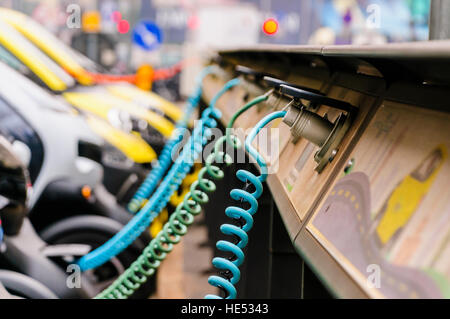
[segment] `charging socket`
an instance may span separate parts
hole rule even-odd
[[[339,149],[340,144],[351,125],[354,115],[357,113],[358,109],[352,105],[346,102],[334,99],[306,90],[282,84],[280,87],[282,93],[292,98],[293,101],[289,104],[286,115],[282,121],[291,128],[291,133],[293,137],[293,142],[296,143],[299,138],[304,138],[319,147],[318,151],[315,154],[314,158],[318,165],[315,170],[320,173],[325,167],[330,162],[334,159]],[[326,105],[330,107],[344,111],[337,118],[334,122],[329,121],[326,115],[322,117],[318,114],[303,106],[301,102],[302,98],[318,105]]]
[[[292,105],[287,109],[287,113],[283,119],[283,122],[289,126],[293,139],[293,143],[296,143],[300,138],[304,138],[319,147],[318,151],[314,154],[314,159],[318,164],[315,170],[320,173],[328,163],[332,161],[337,153],[341,142],[349,128],[351,124],[351,117],[341,113],[334,122],[329,121],[326,115],[323,117],[313,112],[307,110],[303,107],[299,108],[298,106]]]

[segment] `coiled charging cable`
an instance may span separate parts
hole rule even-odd
[[[77,262],[82,271],[98,267],[119,254],[125,249],[143,232],[166,205],[172,195],[178,188],[196,160],[211,134],[210,128],[217,126],[216,120],[221,117],[220,111],[215,107],[218,99],[230,89],[239,84],[239,79],[234,79],[227,82],[211,101],[210,106],[203,111],[201,119],[198,123],[187,143],[158,188],[141,210],[115,235],[105,243],[81,258]]]
[[[252,146],[252,142],[261,129],[270,122],[278,118],[282,118],[286,115],[286,111],[278,111],[270,114],[263,118],[252,130],[246,139],[245,144],[245,148],[249,155],[255,159],[261,170],[261,174],[258,177],[249,171],[241,169],[236,173],[236,177],[241,181],[253,185],[254,189],[253,193],[243,189],[233,189],[230,193],[231,198],[237,201],[244,202],[251,207],[247,209],[237,206],[231,206],[225,209],[225,214],[236,222],[236,224],[224,224],[219,228],[223,234],[238,238],[235,242],[221,240],[217,242],[216,247],[220,250],[232,254],[232,258],[215,257],[212,261],[213,266],[223,271],[223,277],[219,276],[209,276],[208,283],[223,290],[226,295],[226,299],[232,299],[236,298],[237,292],[235,286],[240,279],[240,267],[244,261],[245,255],[243,250],[247,245],[249,239],[248,234],[252,227],[254,222],[253,215],[257,212],[258,206],[258,199],[261,195],[263,191],[263,183],[267,177],[267,166],[265,161],[261,154]],[[208,295],[204,298],[211,299],[222,299],[222,297],[215,295]]]
[[[222,151],[223,146],[226,142],[231,145],[236,149],[240,148],[240,140],[229,132],[235,121],[240,115],[251,107],[267,100],[269,93],[256,98],[247,104],[234,114],[227,127],[226,135],[218,139],[214,146],[214,151],[206,158],[205,165],[200,171],[198,176],[198,180],[193,183],[190,188],[190,192],[185,195],[183,202],[178,205],[174,212],[158,234],[149,244],[135,262],[110,286],[95,297],[98,299],[125,299],[132,295],[149,277],[153,275],[167,255],[187,232],[188,228],[194,221],[194,217],[200,213],[203,205],[209,200],[208,193],[215,192],[216,186],[212,180],[219,180],[224,177],[224,173],[222,169],[213,163],[223,163],[228,166],[233,162],[231,157],[226,153]],[[215,106],[217,99],[213,101]]]

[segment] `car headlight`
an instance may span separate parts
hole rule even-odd
[[[79,172],[85,175],[92,173],[95,169],[96,167],[93,161],[89,159],[81,157],[79,157],[75,159],[75,165]]]
[[[114,109],[109,110],[107,114],[107,116],[109,123],[113,126],[126,132],[131,132],[133,129],[133,124],[131,115],[127,112],[122,110],[116,109],[112,108]]]

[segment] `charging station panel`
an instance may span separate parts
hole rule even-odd
[[[234,126],[248,133],[263,117],[286,106],[294,96],[296,86],[304,86],[307,95],[316,92],[324,97],[348,103],[357,109],[357,113],[319,103],[317,107],[305,100],[300,100],[305,110],[333,123],[341,115],[354,114],[352,122],[342,139],[331,148],[336,150],[325,165],[319,169],[316,153],[324,144],[310,142],[292,128],[299,128],[300,114],[294,122],[275,120],[266,127],[279,129],[269,132],[269,139],[261,132],[253,144],[270,165],[267,183],[288,234],[296,250],[330,291],[337,297],[364,298],[450,298],[450,197],[448,191],[450,135],[447,88],[450,84],[447,67],[449,41],[430,47],[423,47],[419,44],[381,46],[372,48],[352,46],[336,47],[285,49],[278,50],[263,47],[259,50],[244,50],[222,53],[228,60],[228,78],[208,77],[205,82],[204,98],[208,102],[226,81],[237,75],[233,71],[237,64],[252,68],[256,72],[269,72],[292,87],[288,90],[280,90],[284,100],[273,108],[263,104],[253,107],[239,117]],[[263,84],[260,92],[244,82],[220,99],[217,106],[223,113],[222,124],[226,125],[233,114],[253,98],[268,91]],[[263,148],[257,143],[258,137],[269,142],[270,147]],[[294,143],[293,137],[296,133],[300,138]],[[279,152],[279,157],[272,157],[274,152]]]
[[[283,187],[284,192],[287,194],[300,220],[303,222],[308,215],[321,194],[337,173],[336,169],[343,165],[342,160],[357,134],[370,111],[377,106],[377,99],[373,97],[345,88],[337,86],[333,86],[330,90],[327,96],[351,103],[358,108],[358,112],[353,121],[350,129],[346,134],[338,149],[336,154],[320,173],[316,171],[317,163],[313,158],[318,149],[318,147],[305,139],[301,139],[295,144],[290,142],[281,153],[276,176]],[[322,116],[326,115],[331,122],[334,122],[342,111],[325,106],[321,106],[316,113]]]
[[[348,158],[351,163],[344,173],[343,169],[338,176],[297,240],[297,244],[304,247],[308,233],[312,235],[314,239],[369,297],[408,298],[449,298],[450,284],[450,198],[448,190],[448,177],[450,173],[450,162],[448,158],[450,147],[450,114],[384,100],[353,151]],[[317,260],[316,264],[320,269],[329,262]]]

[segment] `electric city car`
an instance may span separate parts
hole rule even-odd
[[[69,208],[64,207],[63,214],[72,214],[77,211],[88,209],[108,216],[125,224],[131,215],[117,204],[108,190],[121,184],[121,192],[127,192],[129,175],[134,174],[144,178],[147,170],[129,160],[117,149],[96,133],[89,124],[89,120],[96,117],[89,114],[83,115],[62,100],[56,99],[35,84],[4,64],[0,62],[0,95],[4,100],[1,106],[0,131],[15,137],[24,144],[22,153],[29,168],[34,188],[30,201],[30,206],[51,204],[53,210],[58,209],[68,201],[72,203]],[[55,221],[62,217],[63,213],[52,215],[50,221]],[[41,217],[40,222],[43,226],[49,223]],[[111,187],[109,180],[115,181]],[[32,134],[33,129],[38,134]]]
[[[63,270],[67,266],[65,256],[81,256],[94,249],[118,232],[131,217],[102,186],[103,169],[100,163],[103,140],[92,131],[85,120],[68,104],[65,109],[54,103],[40,104],[42,97],[35,98],[32,91],[41,89],[4,64],[0,64],[0,104],[0,133],[7,137],[17,150],[19,156],[30,171],[30,177],[33,190],[27,207],[32,223],[27,219],[25,230],[16,236],[5,237],[11,254],[5,254],[8,266],[13,264],[14,269],[40,280],[60,296],[66,293],[63,289],[58,294],[56,290],[62,287],[51,287],[52,279],[31,271],[35,270],[28,265],[35,263],[34,257],[47,265],[49,256],[41,256],[42,248],[48,243],[53,245],[80,244],[74,251],[63,250],[64,255],[58,254],[50,256]],[[128,249],[100,268],[82,274],[91,287],[87,295],[92,296],[110,283],[136,258],[149,240],[147,232]],[[154,281],[145,286],[141,292],[144,296],[148,296],[154,289]],[[93,191],[87,196],[83,191],[87,188]],[[31,236],[35,239],[30,241],[26,239]],[[39,235],[43,239],[39,245]],[[49,277],[53,272],[48,272]]]

